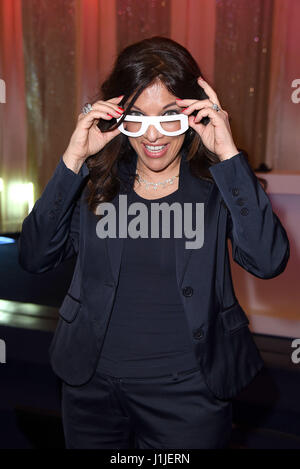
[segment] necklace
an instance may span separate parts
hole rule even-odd
[[[167,179],[164,181],[156,183],[146,181],[146,180],[139,175],[137,171],[136,172],[138,179],[138,181],[144,183],[146,186],[147,191],[149,187],[149,186],[153,186],[153,190],[157,190],[159,186],[165,187],[168,183],[170,185],[174,183],[175,178],[179,177],[179,175],[177,175]]]

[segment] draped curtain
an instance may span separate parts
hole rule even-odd
[[[118,52],[130,43],[154,35],[170,37],[188,48],[199,64],[203,77],[216,89],[223,108],[229,112],[235,143],[248,153],[250,162],[255,169],[263,162],[274,170],[300,171],[298,128],[299,129],[299,105],[291,100],[292,82],[299,79],[299,30],[297,22],[300,15],[300,1],[294,0],[148,0],[0,0],[0,78],[6,84],[6,102],[0,101],[0,231],[5,232],[19,231],[23,219],[41,194],[68,142],[83,104],[92,101],[112,66]]]
[[[275,0],[273,16],[271,61],[269,91],[268,114],[267,118],[268,126],[265,160],[270,167],[282,171],[300,171],[300,142],[299,138],[300,120],[300,55],[299,51],[300,37],[299,21],[300,17],[300,0]]]
[[[40,196],[41,190],[46,184],[56,165],[58,157],[63,151],[66,146],[75,124],[76,96],[77,85],[76,66],[76,30],[75,26],[76,14],[76,0],[65,2],[58,0],[27,0],[22,2],[23,40],[23,46],[25,62],[25,70],[27,117],[27,143],[28,179],[33,181],[36,192],[36,199]]]
[[[265,160],[268,104],[268,93],[270,77],[270,60],[273,8],[274,0],[254,0],[250,2],[246,0],[222,0],[217,2],[216,11],[215,60],[215,84],[224,107],[232,118],[231,125],[233,133],[236,137],[236,143],[238,147],[246,150],[249,155],[251,163],[256,167]]]

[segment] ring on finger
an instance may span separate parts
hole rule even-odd
[[[216,110],[218,113],[220,110],[219,106],[215,103],[212,104],[212,109]]]
[[[82,112],[85,114],[89,114],[88,113],[93,110],[92,105],[89,103],[85,104],[82,108]]]

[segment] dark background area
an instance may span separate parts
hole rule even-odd
[[[54,270],[40,274],[29,274],[20,267],[18,260],[17,243],[0,245],[0,298],[4,299],[50,306],[59,307],[70,284],[72,278],[72,274],[75,266],[75,257],[66,261]],[[6,235],[17,240],[19,233],[11,233]]]

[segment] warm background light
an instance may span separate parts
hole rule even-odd
[[[34,203],[34,188],[33,183],[26,183],[10,182],[8,185],[8,202],[10,206],[15,206],[17,211],[21,205],[22,207],[25,203],[27,207],[27,214],[32,210]]]

